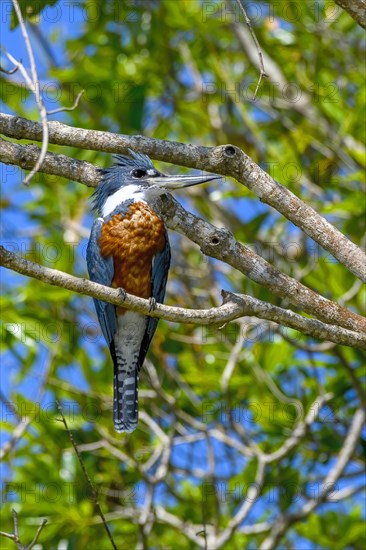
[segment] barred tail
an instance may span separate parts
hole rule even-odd
[[[140,355],[144,340],[147,323],[147,317],[134,312],[127,311],[118,316],[118,326],[117,331],[110,346],[111,353],[114,365],[114,391],[113,414],[114,425],[117,432],[132,432],[136,429],[138,420],[138,390],[139,372],[142,361]]]
[[[113,419],[115,430],[120,433],[125,432],[131,433],[136,429],[138,421],[138,391],[139,369],[137,360],[134,366],[128,365],[119,357],[114,356],[114,388],[113,411]]]

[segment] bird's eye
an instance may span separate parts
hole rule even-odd
[[[146,176],[147,173],[146,170],[142,169],[134,169],[131,173],[131,175],[135,178],[139,178],[139,179],[145,176]]]

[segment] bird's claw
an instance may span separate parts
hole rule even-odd
[[[123,300],[124,301],[125,301],[127,297],[127,293],[125,289],[121,288],[119,288],[119,294],[122,296]]]
[[[154,297],[150,297],[149,300],[149,312],[150,312],[156,309],[156,305],[157,303]]]

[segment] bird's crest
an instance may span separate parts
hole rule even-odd
[[[129,156],[121,154],[113,155],[114,162],[110,167],[100,170],[102,177],[99,184],[92,195],[92,200],[93,210],[100,212],[103,205],[109,196],[119,189],[123,180],[124,180],[131,170],[138,168],[149,170],[154,168],[151,160],[147,155],[133,151],[128,148]]]
[[[122,167],[130,169],[135,168],[141,168],[150,169],[154,167],[150,158],[146,155],[141,153],[135,152],[128,148],[129,156],[124,155],[120,154],[113,155],[114,162],[112,166],[103,170],[104,173],[108,173],[116,169],[116,167]]]

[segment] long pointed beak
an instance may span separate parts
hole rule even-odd
[[[147,181],[152,185],[160,188],[169,190],[173,190],[196,185],[202,183],[216,179],[218,179],[222,176],[214,175],[189,176],[183,175],[171,175],[167,176],[162,176],[147,178]]]

